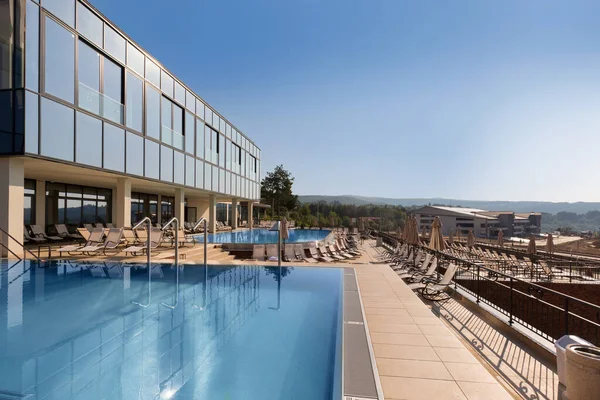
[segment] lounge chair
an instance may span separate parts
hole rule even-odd
[[[340,256],[344,257],[347,259],[351,259],[356,258],[356,256],[351,254],[340,248],[341,247],[335,241],[332,245],[334,250],[336,250]]]
[[[61,257],[63,252],[67,252],[70,254],[76,252],[81,252],[82,248],[95,246],[103,243],[102,239],[104,230],[102,229],[95,229],[89,233],[85,245],[72,245],[64,246],[58,249],[60,255]]]
[[[107,251],[116,251],[118,254],[118,250],[116,250],[121,243],[123,232],[123,228],[111,228],[103,242],[83,247],[75,251],[91,255],[100,252],[106,256]],[[97,228],[98,231],[103,231],[103,229]]]
[[[23,230],[24,235],[24,239],[27,241],[32,241],[39,244],[39,243],[43,243],[47,242],[47,239],[43,238],[44,237],[30,236],[26,227],[24,227],[24,232]]]
[[[77,240],[81,240],[82,236],[78,234],[73,234],[69,233],[67,228],[65,224],[55,224],[55,227],[57,232],[60,237],[64,238],[68,238]]]
[[[90,233],[94,228],[95,227],[91,224],[83,224],[84,228],[88,230]]]
[[[294,251],[294,245],[292,244],[286,244],[284,248],[284,255],[283,260],[287,262],[291,262],[299,260],[298,259]]]
[[[123,230],[123,238],[125,242],[125,244],[129,245],[133,245],[139,242],[134,231],[128,228]]]
[[[77,231],[86,242],[89,238],[91,233],[91,231],[89,231],[85,228],[77,228]]]
[[[334,259],[334,260],[341,261],[345,260],[345,258],[333,252],[329,246],[321,246],[320,245],[319,250],[321,253]]]
[[[30,225],[31,230],[34,236],[36,237],[43,238],[49,240],[55,241],[59,241],[63,240],[63,238],[59,236],[48,236],[40,226],[36,225]]]
[[[425,278],[433,277],[436,272],[437,268],[437,262],[438,264],[437,258],[434,258],[432,262],[425,267],[418,270],[413,271],[409,271],[402,273],[398,274],[400,278],[405,279],[410,282],[416,282]]]
[[[106,227],[101,223],[96,223],[93,225],[97,228],[101,228],[103,229]]]
[[[303,245],[301,244],[295,244],[294,247],[294,252],[297,258],[297,259],[305,261],[311,263],[316,263],[317,261],[311,257],[306,257]]]
[[[147,240],[148,236],[145,230],[136,230],[135,232],[138,239],[139,244],[125,248],[123,251],[132,255],[144,254],[147,250]],[[150,249],[153,250],[158,248],[162,242],[162,238],[163,232],[160,228],[153,227],[150,232]]]
[[[313,247],[310,247],[309,250],[310,253],[313,258],[319,261],[328,262],[332,262],[335,261],[331,258],[323,255],[318,252],[317,253],[317,249]]]
[[[265,261],[265,245],[254,245],[253,248],[253,252],[252,259],[260,261]]]
[[[455,263],[449,263],[443,276],[439,282],[432,278],[426,278],[422,279],[421,284],[416,287],[410,287],[414,290],[415,289],[423,298],[434,301],[441,301],[449,299],[450,297],[445,291],[447,287],[451,284],[453,278],[458,268]]]
[[[280,256],[278,253],[278,246],[275,244],[267,244],[266,247],[267,260],[270,261],[278,261],[278,260]]]

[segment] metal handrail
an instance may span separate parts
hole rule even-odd
[[[206,226],[206,219],[203,217],[201,217],[193,226],[192,231],[196,231],[197,228],[204,222]]]
[[[131,300],[131,303],[145,308],[149,306],[151,301],[151,238],[152,222],[149,217],[145,217],[140,221],[132,228],[133,232],[145,223],[147,223],[147,247],[146,251],[147,255],[148,280],[148,304],[142,304],[136,301]]]
[[[43,261],[24,246],[24,245],[6,231],[4,229],[0,228],[0,232],[4,233],[5,234],[11,239],[17,243],[25,252],[24,255],[26,260],[26,253],[30,253],[37,261],[41,263]],[[0,245],[1,245],[5,248],[12,254],[20,260],[22,260],[21,257],[20,257],[11,250],[10,250],[8,246],[1,242],[0,241]]]
[[[175,222],[175,257],[176,279],[176,295],[175,302],[172,306],[163,302],[160,304],[171,309],[175,309],[178,303],[179,293],[179,268],[178,264],[179,258],[179,232],[180,228],[179,221],[175,216],[164,225],[162,229],[164,231]]]

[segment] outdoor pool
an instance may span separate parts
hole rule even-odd
[[[277,243],[277,232],[266,229],[255,229],[249,230],[230,232],[221,232],[213,234],[208,234],[208,243],[249,243],[258,244]],[[311,242],[323,240],[330,234],[331,230],[289,229],[289,238],[285,241],[288,243],[294,243]],[[196,235],[195,238],[200,241],[203,241],[203,235]]]
[[[342,270],[333,268],[285,268],[254,266],[188,266],[176,268],[168,264],[153,264],[150,273],[145,264],[133,264],[54,261],[46,268],[41,268],[34,262],[0,260],[0,397],[30,395],[36,399],[329,399],[341,397]]]

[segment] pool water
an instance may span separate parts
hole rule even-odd
[[[11,262],[0,260],[0,398],[6,393],[31,395],[30,399],[327,399],[340,395],[342,271],[334,268],[285,268],[254,266],[188,266],[176,268],[165,264],[154,264],[149,273],[145,265],[111,263],[53,262],[49,268],[41,268],[34,262]]]
[[[277,232],[266,229],[255,229],[249,230],[230,232],[223,232],[212,234],[208,234],[208,243],[251,243],[258,244],[277,243]],[[285,241],[288,243],[310,242],[323,240],[330,234],[330,230],[291,229],[289,232],[289,238]],[[204,235],[196,235],[197,240],[202,241]]]

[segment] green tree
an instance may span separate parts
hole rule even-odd
[[[295,209],[298,203],[298,197],[293,194],[292,189],[294,178],[291,173],[284,169],[283,165],[275,166],[274,172],[268,172],[266,176],[261,183],[261,197],[265,203],[273,206],[272,213],[276,213],[279,216],[283,215],[292,210]]]

